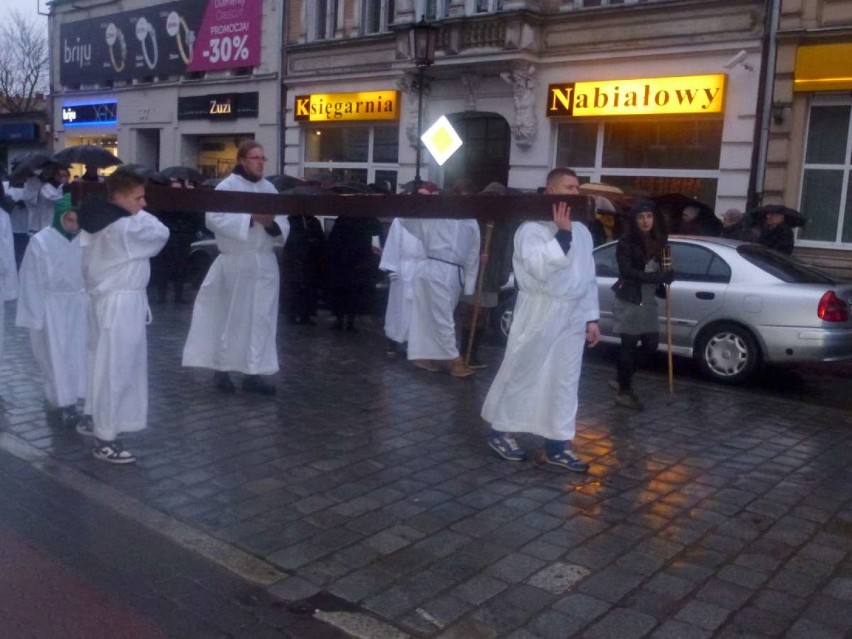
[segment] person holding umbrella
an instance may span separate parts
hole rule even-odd
[[[783,210],[779,210],[766,211],[765,216],[757,243],[788,255],[792,255],[794,248],[794,236],[792,228],[788,223]]]
[[[65,187],[69,179],[69,173],[66,167],[55,163],[49,163],[25,181],[22,198],[28,208],[28,225],[30,233],[34,234],[51,225],[53,219],[55,203],[63,197]]]

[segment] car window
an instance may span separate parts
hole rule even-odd
[[[745,259],[770,274],[787,283],[836,284],[835,280],[818,269],[802,263],[791,257],[757,244],[742,244],[737,249],[738,253]]]
[[[676,243],[671,244],[672,254],[672,267],[676,275],[676,280],[687,281],[723,283],[730,283],[731,271],[730,266],[722,259],[712,251],[700,246]]]
[[[618,277],[618,268],[616,258],[616,249],[617,243],[613,243],[599,248],[594,251],[594,256],[596,272],[596,276],[601,277]]]

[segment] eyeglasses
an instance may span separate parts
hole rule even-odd
[[[246,156],[245,160],[246,158],[247,160],[260,161],[264,161],[262,162],[268,161],[268,158],[267,158],[263,156]]]

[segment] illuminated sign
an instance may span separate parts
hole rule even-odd
[[[117,124],[117,101],[109,101],[111,102],[79,104],[66,104],[62,105],[61,118],[64,127],[96,126],[113,125]]]
[[[294,117],[295,121],[327,122],[350,121],[399,120],[399,107],[398,90],[384,91],[331,94],[319,94],[296,96],[294,106]]]
[[[178,108],[177,112],[178,120],[200,119],[215,120],[233,120],[240,117],[257,117],[259,108],[259,92],[247,92],[249,93],[211,94],[178,98]]]
[[[449,121],[443,114],[420,138],[438,165],[441,166],[462,146],[462,140]]]
[[[810,45],[798,47],[794,75],[793,91],[831,91],[852,89],[852,47],[852,43],[837,43],[833,44]]]
[[[722,74],[709,75],[636,79],[592,82],[582,82],[548,85],[547,117],[632,116],[670,114],[697,114],[722,113],[724,104],[726,75]]]

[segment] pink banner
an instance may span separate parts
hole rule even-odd
[[[260,52],[262,25],[262,10],[263,0],[209,0],[201,25],[193,46],[192,60],[187,67],[188,71],[207,71],[259,65],[260,59]]]

